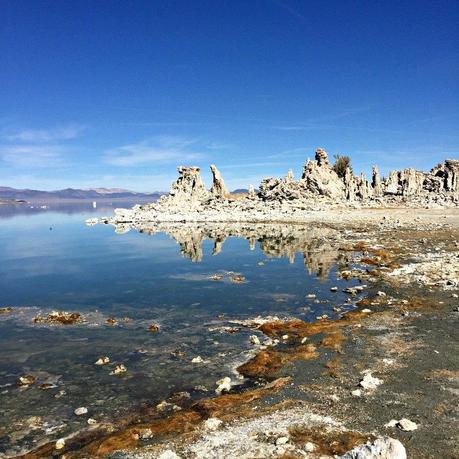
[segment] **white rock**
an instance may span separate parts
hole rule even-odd
[[[313,452],[315,450],[315,446],[314,444],[310,442],[306,442],[303,449],[307,452]]]
[[[91,425],[96,425],[98,423],[96,419],[92,418],[88,418],[87,421],[88,424]]]
[[[202,363],[203,361],[203,359],[199,356],[196,357],[191,360],[192,363]]]
[[[287,444],[289,442],[289,438],[287,436],[283,436],[276,439],[276,446],[279,446]]]
[[[258,337],[259,336],[253,335],[251,335],[249,339],[250,339],[251,344],[256,345],[260,345],[260,341]]]
[[[231,389],[231,378],[227,377],[224,377],[216,382],[217,386],[217,389],[214,391],[219,395],[224,391],[230,391]]]
[[[170,450],[167,450],[163,452],[158,456],[158,459],[181,459],[174,451]]]
[[[416,423],[408,419],[404,418],[400,420],[399,420],[397,424],[397,427],[402,430],[405,431],[413,431],[417,429],[418,427]]]
[[[339,457],[339,459],[406,459],[407,457],[405,448],[400,441],[389,437],[379,437],[372,443],[367,443],[356,447]]]
[[[386,293],[382,291],[378,291],[377,294],[378,296],[385,297],[386,295]]]
[[[116,366],[113,371],[110,372],[110,375],[117,375],[122,374],[127,372],[127,368],[122,364],[120,364]]]
[[[75,415],[80,416],[88,413],[88,409],[85,407],[80,407],[76,409],[75,408],[74,413]]]
[[[360,397],[362,394],[362,393],[361,389],[356,389],[352,391],[351,394],[352,395],[356,397]]]
[[[380,379],[372,376],[370,372],[367,372],[359,383],[359,385],[363,388],[367,390],[372,390],[377,389],[375,388],[384,382]]]
[[[214,431],[219,429],[219,428],[223,423],[223,421],[217,418],[210,418],[206,420],[203,425],[205,430],[207,430]]]
[[[109,357],[107,356],[103,356],[105,357],[100,357],[95,363],[95,365],[105,365],[109,363],[110,361]]]
[[[65,446],[65,439],[61,438],[57,440],[55,444],[55,449],[59,450],[64,448]]]

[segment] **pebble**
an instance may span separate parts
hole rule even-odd
[[[276,446],[279,446],[284,445],[289,442],[289,438],[285,436],[284,436],[276,439]]]
[[[334,286],[336,287],[331,287],[330,290],[332,292],[337,292],[338,291],[338,287]]]
[[[351,395],[356,396],[354,397],[359,397],[363,394],[362,393],[361,389],[356,389],[352,391],[351,390]]]
[[[386,293],[382,291],[378,291],[377,294],[378,296],[385,297],[386,295]]]
[[[158,459],[181,459],[174,451],[170,450],[167,450],[163,452],[158,456]]]
[[[127,372],[127,368],[122,364],[120,364],[116,366],[113,371],[110,372],[110,375],[117,375],[122,374]]]
[[[219,396],[223,391],[230,391],[231,387],[231,378],[227,377],[225,377],[221,379],[217,381],[216,380],[217,388],[215,391]]]
[[[55,444],[55,449],[59,450],[64,448],[65,446],[65,439],[61,438],[57,440]]]
[[[370,372],[367,372],[359,383],[360,386],[365,389],[370,390],[377,389],[375,388],[384,382],[380,379],[372,376]]]
[[[397,427],[402,430],[405,431],[413,431],[417,429],[418,427],[416,423],[408,419],[404,418],[400,420],[399,420],[397,424]]]
[[[80,407],[76,409],[75,408],[74,413],[75,415],[80,416],[88,413],[88,409],[85,407]]]
[[[34,376],[30,375],[23,375],[25,376],[20,376],[17,381],[18,385],[25,386],[31,385],[35,383],[36,382],[36,378]]]
[[[393,419],[386,424],[385,423],[385,427],[398,427],[400,430],[405,431],[413,431],[417,429],[418,427],[416,423],[406,418],[402,418],[404,419],[397,420]]]
[[[306,442],[304,446],[304,450],[307,452],[313,452],[315,450],[315,446],[314,444],[310,442]]]
[[[204,423],[204,429],[207,430],[213,431],[218,430],[223,423],[223,421],[217,418],[208,418]]]
[[[95,365],[105,365],[109,363],[110,362],[110,358],[107,356],[103,356],[105,357],[100,357],[95,363]]]
[[[260,341],[258,337],[255,335],[251,335],[249,339],[250,339],[250,343],[254,345],[260,345]]]
[[[199,356],[195,357],[190,361],[193,363],[202,363],[203,361],[203,359]]]

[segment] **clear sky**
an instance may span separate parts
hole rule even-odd
[[[384,174],[391,168],[414,167],[426,170],[447,157],[459,158],[459,2],[442,0],[379,1],[215,0],[84,1],[80,0],[1,0],[0,5],[0,185],[46,189],[105,186],[147,191],[168,189],[179,164],[201,166],[209,186],[208,164],[216,163],[231,188],[256,185],[263,176],[284,175],[291,166],[297,177],[306,158],[313,157],[316,147],[323,147],[331,154],[350,154],[356,172],[367,171],[376,162]]]

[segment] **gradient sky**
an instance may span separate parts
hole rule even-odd
[[[217,0],[95,1],[1,0],[0,11],[0,185],[46,189],[70,187],[122,187],[141,191],[166,190],[175,178],[177,164],[202,166],[206,183],[210,185],[208,164],[217,164],[230,188],[256,186],[262,177],[285,174],[290,166],[298,177],[303,164],[319,145],[331,154],[350,154],[356,172],[367,171],[376,162],[384,174],[390,169],[413,166],[426,170],[447,157],[459,158],[459,2],[438,0],[382,1]]]

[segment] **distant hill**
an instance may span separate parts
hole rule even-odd
[[[41,201],[58,200],[70,200],[89,199],[93,200],[122,199],[150,199],[155,200],[166,193],[162,192],[143,193],[117,188],[109,189],[105,188],[83,189],[77,189],[69,188],[61,190],[51,191],[45,191],[29,189],[17,189],[9,187],[0,187],[0,199],[9,200],[23,200],[32,201],[37,200]]]

